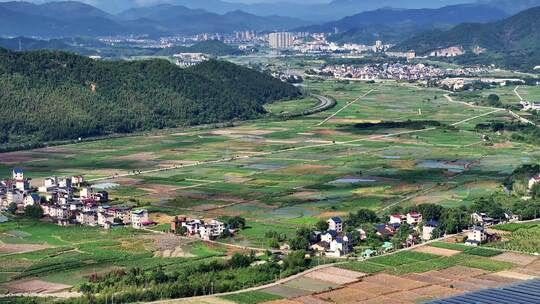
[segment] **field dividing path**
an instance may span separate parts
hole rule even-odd
[[[485,116],[490,115],[497,112],[504,111],[504,109],[495,109],[495,110],[482,114],[466,119],[455,123],[451,124],[451,126],[457,126],[457,125],[465,123],[469,121],[474,120],[481,117]]]
[[[519,98],[520,101],[523,101],[523,99],[521,95],[519,94],[518,90],[520,86],[516,86],[516,88],[514,90],[515,95]]]
[[[320,126],[327,122],[338,114],[342,111],[344,110],[361,99],[367,96],[372,93],[376,89],[371,89],[371,90],[360,96],[354,100],[348,103],[340,109],[322,121],[318,124],[316,125],[319,126]]]
[[[445,94],[444,97],[450,102],[455,103],[459,103],[469,107],[475,108],[488,109],[497,110],[495,109],[503,110],[504,110],[504,109],[492,107],[475,105],[473,104],[461,101],[455,101],[449,94]],[[536,126],[538,126],[536,124],[529,120],[519,115],[513,111],[509,109],[505,110],[511,115],[512,116],[522,122]],[[514,90],[515,95],[520,99],[520,103],[523,99],[521,95],[517,91],[519,87],[518,85]]]
[[[525,123],[537,126],[535,123],[519,115],[511,110],[508,110],[508,111],[512,116],[521,121]],[[516,86],[516,88],[514,89],[514,93],[519,99],[521,104],[524,100],[520,94],[519,94],[518,90],[520,86]]]

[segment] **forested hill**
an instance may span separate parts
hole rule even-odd
[[[227,121],[234,119],[247,119],[256,117],[264,113],[263,104],[277,100],[295,98],[300,94],[297,88],[262,73],[227,62],[211,61],[186,69],[181,69],[165,60],[129,61],[96,61],[72,53],[43,51],[27,52],[14,52],[0,49],[0,102],[3,117],[0,121],[0,143],[36,142],[102,135],[115,132],[125,133],[140,130]]]

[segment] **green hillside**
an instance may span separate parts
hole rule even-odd
[[[300,92],[296,88],[264,74],[226,62],[210,61],[188,69],[181,69],[166,61],[156,60],[131,62],[123,61],[96,61],[70,53],[45,51],[31,52],[12,52],[0,48],[0,101],[3,111],[0,123],[0,139],[1,143],[36,142],[102,135],[112,133],[126,133],[139,130],[228,121],[235,119],[247,119],[256,117],[264,113],[263,104],[281,99],[290,99],[298,96]]]
[[[508,18],[501,21],[483,24],[468,23],[459,25],[447,31],[434,31],[422,33],[395,46],[393,50],[414,50],[421,54],[425,54],[433,50],[459,45],[463,47],[470,52],[474,48],[479,47],[487,49],[487,53],[477,57],[480,61],[489,62],[490,58],[497,62],[501,62],[510,66],[514,64],[514,58],[518,58],[530,65],[539,64],[535,59],[528,56],[536,56],[540,47],[540,33],[538,30],[540,27],[540,7],[535,7]],[[470,55],[464,58],[468,61],[475,61],[474,56]],[[524,69],[530,69],[535,66],[528,66]]]

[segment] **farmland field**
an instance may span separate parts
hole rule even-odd
[[[466,106],[447,100],[441,90],[394,82],[338,84],[332,81],[306,81],[305,88],[335,98],[338,106],[327,111],[304,117],[286,120],[270,117],[255,121],[239,122],[225,128],[194,128],[158,131],[120,138],[0,154],[0,174],[7,177],[13,167],[23,167],[36,186],[47,176],[82,175],[97,187],[107,187],[113,203],[148,208],[152,218],[161,225],[156,230],[166,230],[172,215],[182,215],[207,218],[238,215],[247,219],[248,228],[223,243],[269,249],[265,234],[268,230],[291,237],[298,228],[332,216],[342,216],[361,208],[383,211],[393,206],[409,206],[426,202],[449,206],[469,205],[475,198],[502,190],[501,183],[505,176],[522,164],[539,160],[540,153],[535,147],[510,140],[509,136],[492,134],[490,144],[485,143],[475,128],[477,123],[511,119],[506,112]],[[150,267],[158,265],[171,269],[189,261],[226,254],[222,248],[209,248],[203,244],[173,244],[163,247],[154,234],[126,229],[106,231],[91,228],[69,227],[63,228],[44,223],[23,222],[0,223],[0,243],[27,245],[31,252],[0,252],[0,282],[36,276],[48,282],[60,284],[79,284],[95,272],[104,272],[120,267],[143,265]],[[507,268],[508,264],[501,262],[490,265],[486,262],[492,251],[462,252],[452,257],[434,257],[427,253],[413,252],[361,263],[351,263],[343,268],[365,273],[389,272],[398,275],[445,268],[463,263],[470,267],[493,271]],[[296,103],[292,101],[268,105],[272,113],[290,112],[310,107],[316,102],[308,97]],[[271,294],[295,293],[297,288],[285,286]],[[530,249],[532,244],[516,233],[519,246]],[[380,123],[418,121],[395,126]]]
[[[540,253],[540,220],[535,222],[521,224],[513,223],[495,226],[495,229],[512,232],[509,234],[505,234],[501,242],[498,242],[489,244],[490,247],[522,252],[536,254]]]
[[[171,270],[191,261],[223,255],[222,251],[208,248],[202,244],[185,245],[186,250],[190,253],[189,258],[171,257],[167,258],[155,257],[154,253],[166,246],[153,234],[136,230],[126,229],[103,230],[98,228],[82,227],[60,227],[54,224],[24,221],[0,224],[0,248],[4,245],[17,244],[20,251],[16,252],[0,252],[0,282],[38,278],[46,283],[72,286],[86,281],[91,274],[102,273],[124,267],[141,267],[150,268],[161,266]],[[36,244],[47,245],[47,249],[36,250],[29,252],[24,251],[25,246],[35,249]],[[6,284],[1,287],[11,290],[15,290],[15,284]]]

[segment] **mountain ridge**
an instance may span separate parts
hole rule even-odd
[[[290,28],[306,25],[307,23],[298,19],[278,16],[258,16],[243,12],[235,11],[221,15],[202,10],[192,9],[180,6],[169,5],[143,8],[130,10],[118,15],[111,15],[92,6],[72,1],[46,3],[37,5],[27,2],[0,2],[0,16],[4,16],[0,22],[0,35],[11,36],[25,36],[51,38],[74,36],[94,36],[137,35],[150,35],[155,36],[181,34],[192,34],[204,32],[223,33],[244,30],[286,30]]]
[[[470,49],[477,46],[492,51],[519,50],[521,49],[540,48],[540,35],[537,31],[540,26],[540,6],[526,10],[515,15],[502,20],[484,24],[476,23],[465,23],[458,25],[447,31],[426,32],[401,43],[395,46],[395,50],[401,50],[414,49],[421,54],[438,49],[458,45]]]
[[[330,38],[330,40],[341,43],[352,42],[368,44],[372,44],[375,40],[382,40],[389,43],[395,43],[405,39],[425,30],[442,29],[447,29],[454,25],[464,22],[485,22],[502,19],[509,16],[504,12],[487,5],[464,4],[462,5],[455,5],[434,9],[402,9],[388,8],[365,12],[346,17],[339,20],[319,25],[299,28],[298,30],[305,31],[314,31],[331,32],[336,28],[343,32]]]

